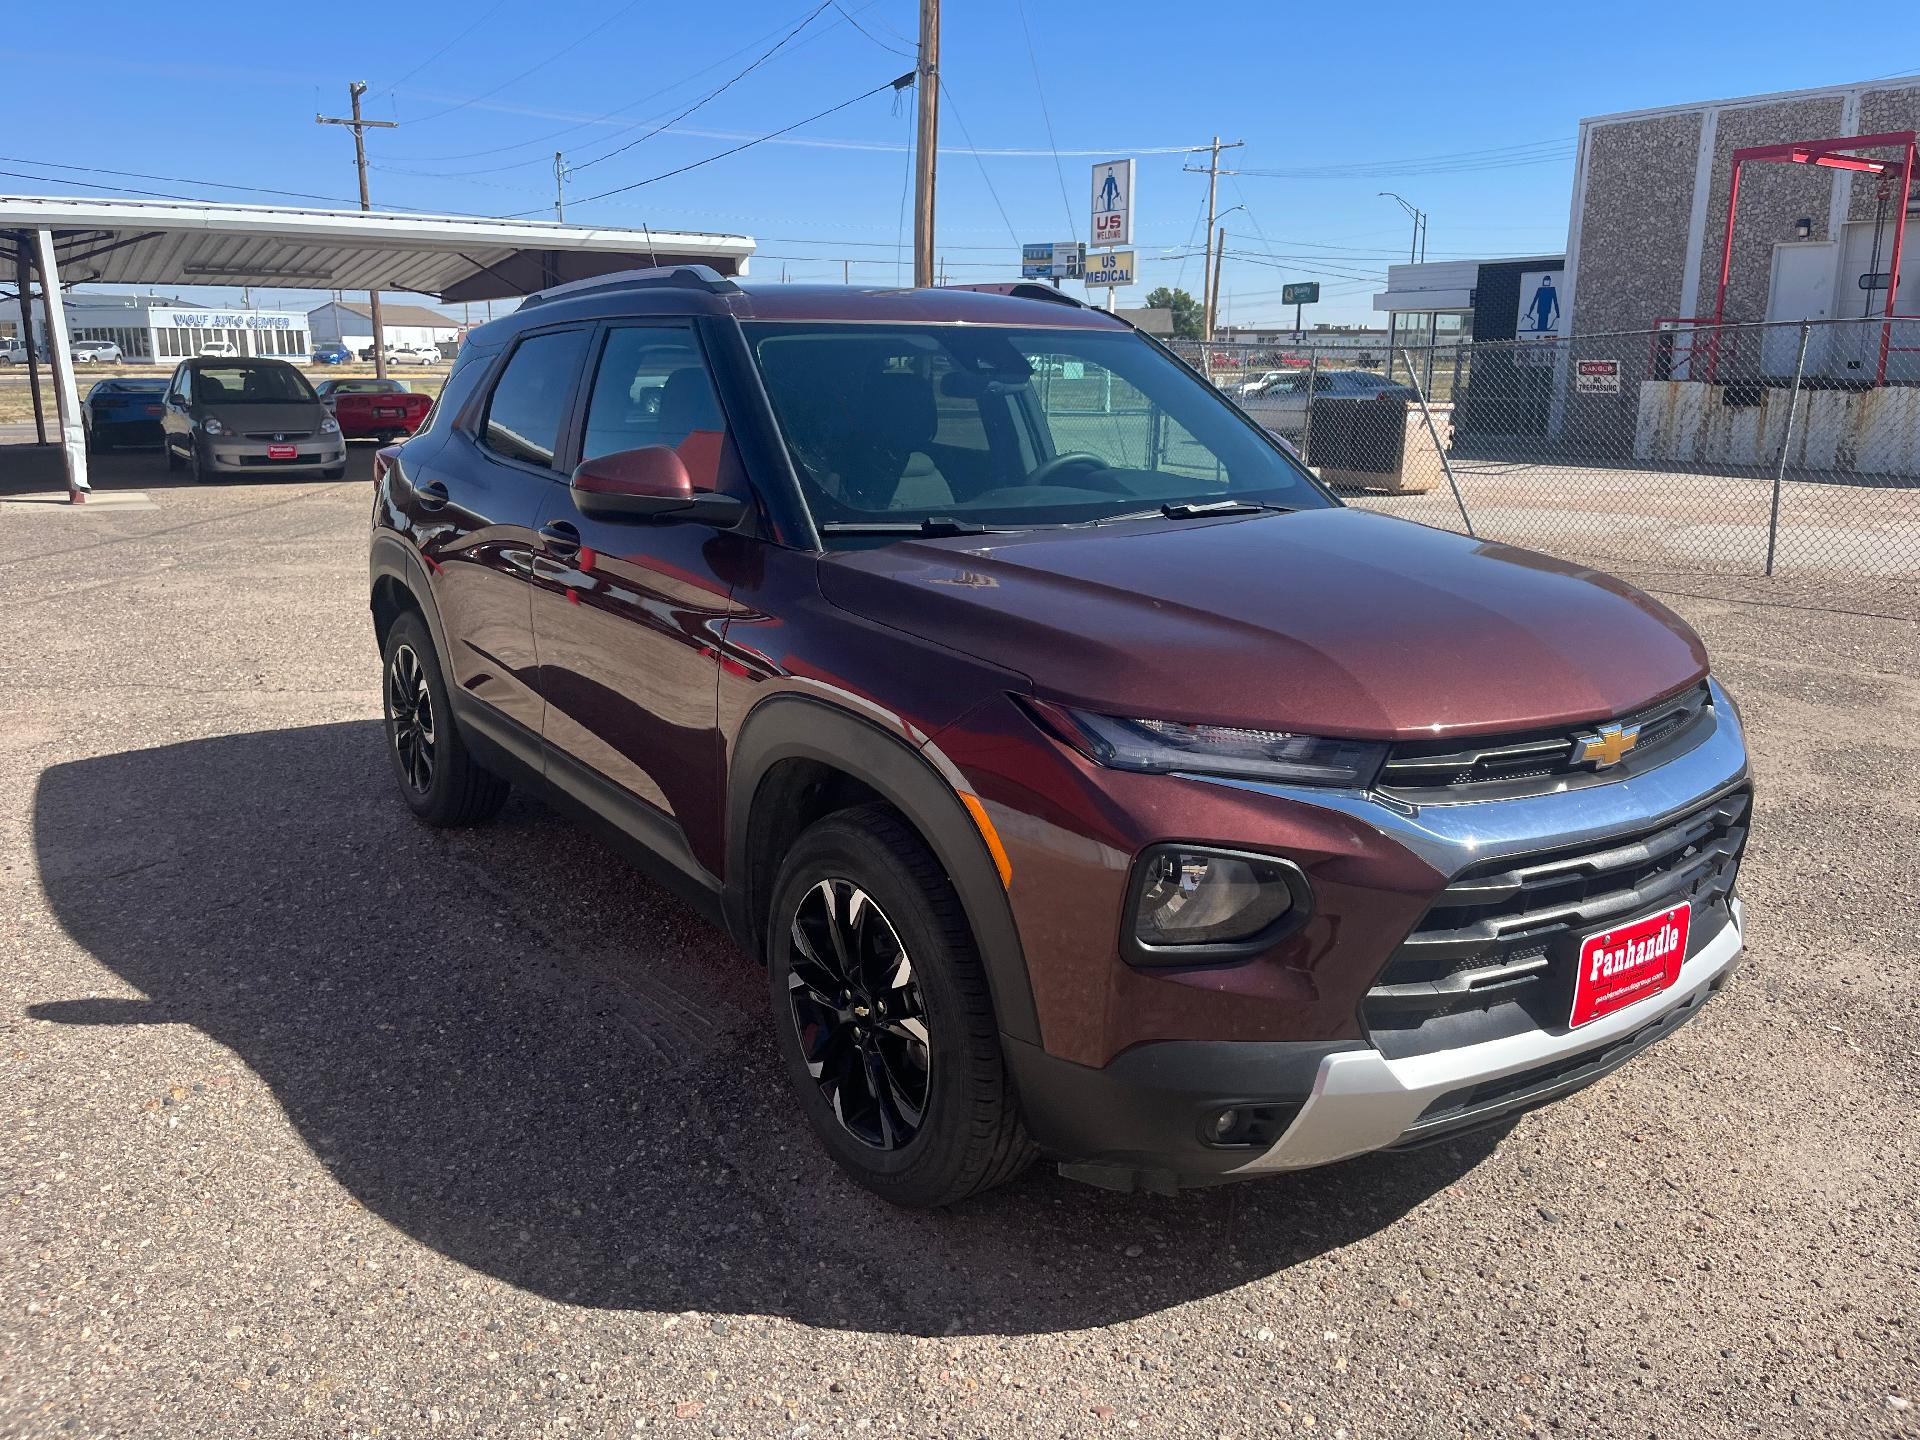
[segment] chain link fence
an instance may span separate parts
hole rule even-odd
[[[1770,575],[1796,573],[1920,579],[1920,319],[1869,318],[1770,325],[1665,324],[1656,329],[1542,341],[1487,341],[1399,348],[1230,346],[1177,342],[1174,347],[1260,423],[1288,440],[1348,501],[1425,523],[1640,572]]]

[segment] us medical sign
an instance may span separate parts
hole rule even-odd
[[[1132,159],[1102,162],[1092,165],[1091,233],[1089,248],[1102,249],[1127,245],[1133,241],[1133,210],[1135,163]]]

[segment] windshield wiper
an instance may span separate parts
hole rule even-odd
[[[823,534],[884,536],[893,535],[932,537],[966,536],[991,533],[986,526],[949,517],[930,517],[917,521],[895,522],[824,522],[817,527]]]
[[[1295,513],[1296,507],[1267,503],[1238,500],[1224,500],[1212,502],[1168,502],[1154,509],[1107,517],[1098,523],[1104,523],[1160,517],[1176,519],[1223,517],[1264,513]]]

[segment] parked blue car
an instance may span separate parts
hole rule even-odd
[[[90,387],[82,407],[82,418],[88,450],[98,453],[123,445],[157,446],[161,438],[162,400],[170,382],[165,378],[127,378],[103,380]]]
[[[316,346],[312,352],[312,361],[317,364],[335,365],[352,362],[356,357],[349,348],[339,343],[328,343]]]

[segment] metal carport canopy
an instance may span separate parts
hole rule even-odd
[[[744,274],[755,244],[751,237],[473,217],[166,201],[0,196],[0,230],[54,232],[56,260],[65,282],[90,284],[236,286],[417,292],[451,303],[521,296],[557,283],[643,266],[705,262],[723,275]]]
[[[0,195],[0,253],[9,279],[38,262],[70,498],[83,500],[91,487],[64,310],[55,300],[64,284],[163,286],[236,286],[425,293],[447,304],[521,296],[558,284],[644,266],[703,263],[724,275],[744,275],[756,242],[746,236],[588,226],[515,219],[188,202]]]

